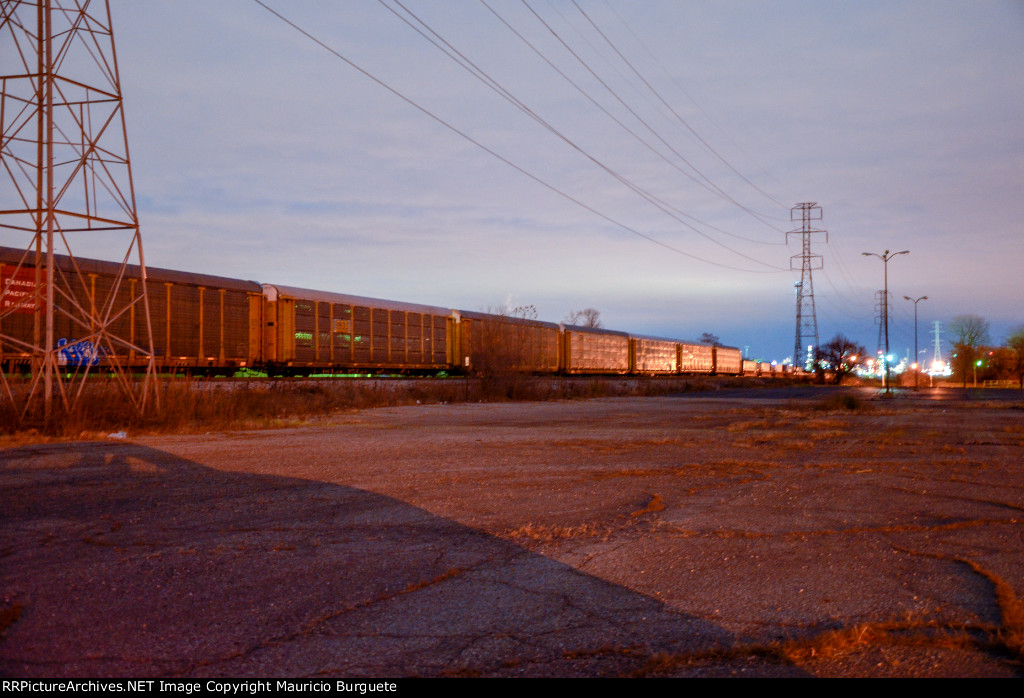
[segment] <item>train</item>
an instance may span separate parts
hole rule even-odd
[[[745,360],[738,348],[538,320],[525,314],[501,314],[440,307],[147,267],[146,278],[154,362],[159,372],[233,376],[243,370],[275,376],[366,373],[431,374],[451,373],[484,375],[502,371],[550,374],[679,375],[683,374],[774,375],[780,372],[773,365]],[[0,366],[8,375],[29,372],[32,358],[28,352],[36,321],[36,271],[23,251],[0,246]],[[139,268],[128,266],[120,292],[128,309],[109,321],[110,332],[127,340],[127,347],[115,357],[122,366],[145,368],[150,356],[134,347],[148,346],[145,315],[126,299],[138,296]],[[114,360],[110,347],[94,347],[85,328],[62,313],[54,318],[54,335],[60,365],[101,367]],[[75,257],[79,282],[65,285],[65,295],[81,308],[94,307],[109,295],[121,271],[121,264]],[[69,276],[72,259],[56,255],[55,274]]]

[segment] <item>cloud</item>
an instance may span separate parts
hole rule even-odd
[[[892,286],[943,298],[932,306],[1010,317],[1017,277],[1024,151],[1018,117],[1024,113],[1022,15],[1012,4],[920,2],[742,2],[704,4],[652,2],[586,6],[589,14],[670,104],[716,149],[706,151],[570,6],[536,8],[613,91],[606,89],[519,4],[493,5],[596,100],[676,165],[668,164],[597,110],[478,3],[410,3],[410,7],[497,81],[586,152],[665,202],[704,222],[701,231],[747,256],[786,268],[798,249],[767,243],[784,241],[789,205],[812,200],[822,204],[831,244],[819,247],[827,270],[815,278],[821,332],[861,327],[871,342],[873,292],[882,274],[860,251],[910,248],[913,254],[893,269]],[[139,205],[151,264],[470,309],[498,303],[511,292],[555,322],[580,304],[600,308],[608,326],[660,335],[708,331],[765,346],[759,353],[781,357],[792,351],[794,274],[743,274],[672,253],[592,214],[485,153],[250,3],[112,2]],[[279,8],[394,88],[557,189],[664,243],[727,266],[753,269],[759,266],[710,242],[643,199],[462,70],[376,3],[327,4],[295,0]],[[768,225],[697,183],[705,178],[747,208],[772,217]],[[735,175],[720,157],[783,203],[775,204]],[[693,171],[659,139],[663,138],[700,172]],[[617,98],[645,118],[638,121]]]

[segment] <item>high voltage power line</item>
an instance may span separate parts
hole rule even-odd
[[[398,0],[394,0],[395,4],[402,8],[412,20],[422,26],[423,30],[413,25],[412,21],[391,8],[382,0],[377,1],[469,73],[482,82],[533,120],[620,183],[679,223],[713,243],[749,261],[778,270],[779,268],[738,251],[713,238],[682,219],[678,216],[689,216],[597,158],[554,126],[519,99],[441,36],[438,32],[412,12]],[[424,30],[430,34],[433,38],[425,34]]]
[[[744,150],[688,92],[671,73],[649,47],[642,37],[638,35],[614,7],[609,0],[604,0],[606,6],[619,22],[661,70],[662,72],[702,115],[742,154],[759,168],[763,174],[770,178],[775,179]],[[765,215],[765,218],[780,221],[788,221],[784,216],[774,217]]]
[[[671,152],[695,172],[696,177],[691,177],[697,184],[748,213],[764,224],[774,227],[761,218],[758,214],[737,201],[714,183],[699,169],[695,166],[662,136],[607,83],[561,36],[526,0],[519,0],[535,17],[578,62],[595,79],[609,92],[613,98],[646,128],[657,139]]]
[[[714,149],[661,95],[654,87],[623,54],[579,4],[576,0],[572,0],[572,3],[588,22],[630,69],[656,97],[695,138],[703,145],[719,160],[751,187],[779,206],[785,206],[783,204],[748,179]],[[743,206],[742,208],[761,220],[760,216]]]
[[[486,0],[479,0],[483,5],[518,38],[540,58],[599,110],[628,133],[636,140],[662,160],[699,185],[706,188],[707,186],[694,177],[691,173],[687,172],[624,123],[561,69],[500,14],[489,5]],[[758,244],[776,245],[785,243],[759,240],[739,235],[715,226],[673,207],[672,208],[676,213],[709,229],[731,237]]]
[[[263,9],[338,59],[414,108],[446,128],[537,183],[587,211],[620,228],[680,255],[717,267],[748,273],[780,273],[788,270],[761,261],[732,249],[677,218],[671,211],[671,207],[614,172],[567,139],[563,139],[627,187],[684,225],[726,249],[755,263],[770,267],[769,270],[745,269],[704,258],[664,242],[614,218],[577,198],[504,156],[481,142],[359,65],[313,34],[268,5],[264,0],[253,0]],[[473,68],[449,55],[457,62],[508,100],[514,104],[518,101],[482,71],[477,73]],[[533,116],[527,107],[522,104],[522,109]]]

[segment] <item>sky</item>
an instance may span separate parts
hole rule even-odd
[[[929,296],[918,305],[920,350],[932,355],[932,323],[970,312],[990,320],[993,342],[1024,321],[1022,222],[1024,211],[1024,3],[1018,1],[743,1],[507,0],[402,1],[264,0],[317,42],[252,0],[110,0],[147,265],[476,311],[530,305],[542,320],[560,322],[570,311],[596,307],[606,328],[692,340],[707,331],[763,360],[781,360],[793,353],[799,237],[791,235],[790,207],[816,201],[824,215],[811,249],[822,258],[812,278],[821,342],[841,332],[874,350],[879,339],[875,292],[883,286],[883,262],[861,253],[910,250],[888,263],[893,352],[913,353],[913,306],[902,297]],[[479,71],[480,80],[410,27],[435,32]]]

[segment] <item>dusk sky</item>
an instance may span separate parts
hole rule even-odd
[[[471,310],[532,304],[542,320],[559,322],[572,310],[595,306],[607,328],[693,340],[708,331],[766,361],[792,355],[798,239],[786,243],[790,207],[809,200],[821,205],[830,240],[813,242],[825,268],[813,274],[821,341],[841,331],[874,350],[878,338],[874,294],[883,284],[882,262],[861,252],[911,250],[889,263],[893,351],[913,350],[913,307],[902,296],[930,296],[919,305],[921,347],[931,357],[931,322],[970,312],[991,320],[994,342],[1024,320],[1024,195],[1024,3],[1018,1],[923,2],[524,0],[378,1],[264,0],[346,60],[330,52],[252,0],[111,1],[146,262],[154,266]],[[477,78],[403,22],[404,18],[472,63]]]

